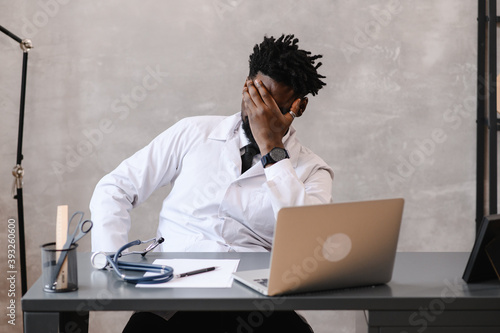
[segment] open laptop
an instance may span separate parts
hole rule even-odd
[[[384,284],[391,281],[404,203],[403,198],[381,200],[292,207],[283,208],[279,211],[276,223],[270,269],[243,271],[232,273],[236,280],[268,296],[303,292]]]

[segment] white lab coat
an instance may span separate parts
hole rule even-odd
[[[172,184],[172,190],[165,199],[160,214],[157,235],[166,238],[160,250],[173,252],[194,251],[267,251],[271,249],[276,216],[281,207],[331,202],[333,171],[323,160],[299,143],[292,127],[283,142],[291,157],[264,169],[259,161],[241,176],[240,148],[247,144],[241,141],[241,115],[238,113],[230,117],[216,116],[191,117],[180,121],[157,137],[147,146],[120,164],[114,171],[102,178],[96,187],[90,205],[94,226],[92,232],[92,251],[115,251],[127,242],[131,223],[129,211],[145,200],[157,189],[168,184]]]

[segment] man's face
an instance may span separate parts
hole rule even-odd
[[[292,88],[276,81],[271,78],[270,77],[259,72],[256,76],[250,79],[259,79],[269,92],[275,101],[279,108],[283,114],[287,113],[291,108],[296,96]],[[256,143],[252,135],[248,119],[247,110],[247,106],[242,98],[241,109],[241,114],[243,122],[243,128],[247,137],[252,143]]]

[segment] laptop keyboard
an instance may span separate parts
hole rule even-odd
[[[268,286],[268,278],[263,278],[259,279],[254,279],[254,281],[266,287]]]

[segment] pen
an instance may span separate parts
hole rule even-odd
[[[188,272],[187,272],[180,274],[176,275],[176,277],[180,278],[184,277],[198,274],[212,271],[216,269],[218,267],[207,267],[209,268],[204,268]]]

